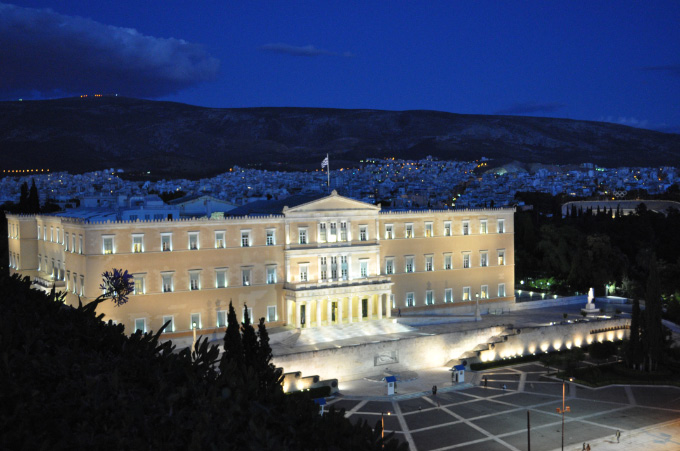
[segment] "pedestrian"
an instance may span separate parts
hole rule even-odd
[[[591,451],[591,448],[589,442],[586,447],[586,451]]]
[[[507,389],[507,385],[505,384],[504,383],[502,387],[504,391]]]
[[[617,443],[620,443],[620,439],[621,433],[619,429],[618,431],[617,429],[616,434]]]
[[[485,375],[484,380],[484,387],[487,387],[488,385],[488,379]]]
[[[582,449],[582,451],[586,451],[586,444],[587,443],[583,442]]]
[[[398,317],[399,317],[403,316],[401,314],[401,310],[402,309],[398,308]]]
[[[437,389],[438,390],[436,385],[434,385],[434,395],[438,394],[437,393]]]

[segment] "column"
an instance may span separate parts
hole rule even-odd
[[[352,305],[353,297],[351,296],[349,297],[348,298],[348,323],[352,323],[353,322],[352,313],[353,313],[352,310],[353,310]]]
[[[329,299],[326,300],[327,306],[327,325],[329,325],[329,327],[332,323],[332,301]]]
[[[374,296],[376,295],[370,295],[368,299],[368,313],[367,318],[368,320],[373,319],[373,314]]]
[[[307,328],[311,327],[311,303],[312,302],[308,301],[305,304],[306,308],[305,309],[305,322]]]
[[[383,315],[382,310],[382,301],[384,294],[378,294],[380,295],[376,295],[377,303],[377,319],[381,320]]]
[[[358,295],[357,300],[357,318],[358,322],[363,322],[363,297]]]
[[[295,320],[296,328],[301,328],[301,306],[299,301],[295,301]]]
[[[390,294],[389,292],[385,294],[385,309],[386,307],[385,314],[386,318],[390,318],[391,316],[391,311],[392,307],[391,302],[391,292]]]
[[[337,324],[342,324],[343,318],[343,306],[344,298],[339,298],[338,301]]]
[[[319,298],[316,302],[316,327],[321,327],[322,323],[322,302]]]

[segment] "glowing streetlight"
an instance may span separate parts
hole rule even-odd
[[[564,416],[565,412],[570,412],[570,408],[569,406],[565,406],[565,381],[563,377],[562,405],[562,406],[561,410],[559,407],[556,409],[558,413],[562,415],[562,440],[561,447],[562,451],[564,450]],[[569,378],[570,382],[573,381],[573,378]]]
[[[192,353],[195,352],[196,338],[196,334],[197,324],[198,323],[194,322],[192,324],[193,335],[192,352]]]

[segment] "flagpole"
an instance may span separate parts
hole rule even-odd
[[[328,156],[328,152],[327,154],[326,161],[328,162],[327,165],[327,184],[329,192],[330,192],[330,165]]]

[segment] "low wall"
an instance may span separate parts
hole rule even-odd
[[[507,327],[501,325],[478,329],[402,339],[329,349],[274,356],[273,363],[287,372],[300,371],[306,375],[317,375],[324,379],[352,380],[380,374],[388,368],[392,371],[416,370],[426,368],[439,367],[482,344],[487,344],[492,337],[500,335]],[[480,353],[480,360],[487,361],[507,357],[565,349],[590,343],[594,341],[621,340],[629,335],[629,319],[615,318],[613,319],[527,328],[522,328],[520,334],[508,336],[507,341],[494,344],[493,348]]]

